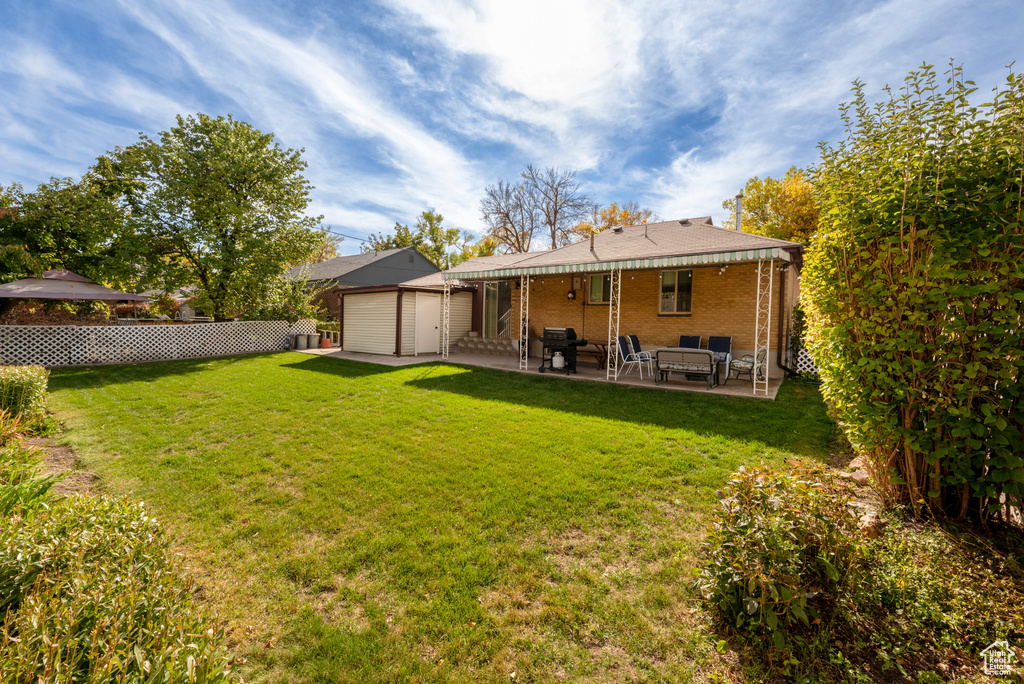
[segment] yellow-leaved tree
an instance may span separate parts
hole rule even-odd
[[[572,228],[572,234],[581,237],[588,237],[593,233],[600,232],[614,227],[635,225],[659,221],[660,219],[652,210],[640,207],[634,200],[620,205],[616,201],[604,208],[595,207],[592,217],[587,221],[579,222]]]
[[[742,231],[807,244],[817,230],[820,213],[815,203],[809,171],[795,167],[790,168],[783,179],[753,177],[748,180],[743,190],[743,206]],[[735,225],[735,199],[724,201],[722,206],[731,213],[727,226]]]

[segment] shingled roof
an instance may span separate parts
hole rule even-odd
[[[322,281],[339,279],[352,272],[393,255],[410,250],[416,251],[414,247],[404,247],[374,252],[369,252],[346,256],[341,256],[322,262],[293,267],[287,271],[287,276],[291,278],[303,277],[308,281]]]
[[[612,268],[652,268],[752,260],[771,257],[787,260],[804,249],[801,244],[714,226],[711,217],[694,218],[638,225],[602,231],[595,236],[591,247],[590,238],[552,251],[522,254],[515,262],[475,269],[464,269],[458,273],[450,270],[441,275],[446,279],[473,279],[530,274],[606,270]]]
[[[489,269],[508,267],[530,256],[530,254],[517,253],[513,254],[483,256],[469,259],[446,271],[428,275],[401,283],[402,287],[433,287],[442,288],[445,279],[443,274],[456,274]]]

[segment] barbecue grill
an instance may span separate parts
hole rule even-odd
[[[577,339],[576,334],[573,328],[544,328],[542,340],[543,344],[542,363],[539,369],[542,373],[548,370],[564,370],[567,374],[571,372],[576,373],[576,355],[577,348],[588,344],[586,339]],[[565,368],[557,369],[553,366],[553,357],[557,352],[561,353],[565,360]]]

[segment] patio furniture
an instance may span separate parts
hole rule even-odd
[[[539,371],[543,373],[548,370],[557,371],[563,371],[567,374],[576,372],[576,359],[578,347],[587,346],[587,340],[577,339],[576,334],[573,328],[544,328],[542,342],[543,340],[542,361]],[[558,369],[554,365],[554,358],[556,353],[560,353],[564,359],[564,367]]]
[[[634,367],[638,368],[641,380],[643,377],[643,366],[652,364],[652,357],[648,352],[636,351],[633,347],[631,340],[626,336],[619,336],[618,341],[618,351],[620,355],[621,365],[616,370],[616,381],[620,372],[625,368],[627,373]]]
[[[726,382],[728,379],[732,359],[731,354],[732,337],[714,336],[709,336],[708,341],[707,350],[714,352],[715,363],[724,363],[726,368]]]
[[[602,343],[592,342],[586,347],[578,347],[576,353],[578,355],[585,355],[593,357],[597,362],[598,368],[602,369],[606,368],[607,360],[607,345]]]
[[[636,335],[627,335],[632,349],[637,356],[639,358],[647,364],[649,370],[649,374],[654,372],[651,370],[654,359],[653,355],[648,351],[643,351]]]
[[[628,336],[632,350],[636,355],[642,359],[646,359],[651,362],[654,358],[650,352],[642,351],[637,335],[628,335]]]
[[[701,349],[701,335],[680,335],[678,347],[692,349]]]
[[[194,310],[186,304],[182,304],[175,313],[175,321],[192,322],[208,322],[212,321],[212,318],[205,316],[197,316]]]
[[[655,366],[656,372],[655,379],[656,385],[662,380],[667,380],[670,373],[683,373],[687,379],[701,379],[705,381],[708,390],[712,389],[717,382],[717,364],[714,351],[689,348],[672,348],[668,347],[655,349]]]
[[[755,358],[750,355],[744,355],[739,359],[733,360],[730,364],[730,372],[735,371],[737,380],[742,375],[746,374],[750,379],[753,385],[754,381],[753,371],[755,364]],[[767,354],[767,349],[763,347],[757,351],[757,364],[761,369],[766,367],[765,361]],[[764,380],[763,375],[758,378]]]

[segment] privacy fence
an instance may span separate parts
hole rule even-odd
[[[245,321],[127,327],[109,326],[0,326],[0,365],[36,364],[48,367],[61,366],[122,363],[220,356],[244,353],[286,350],[291,334],[315,334],[315,322],[310,320],[290,324],[285,321]]]
[[[801,373],[818,373],[818,369],[815,362],[809,353],[805,349],[801,348],[797,353],[795,369]]]

